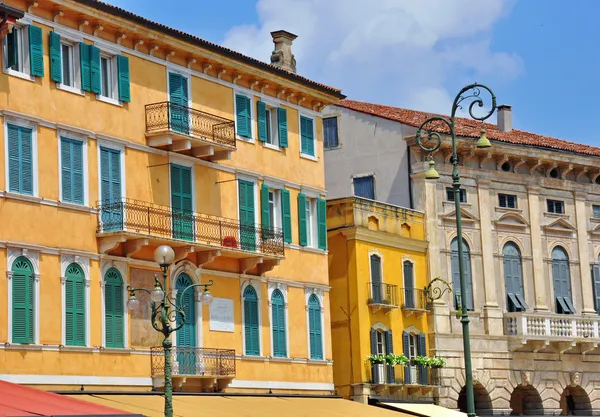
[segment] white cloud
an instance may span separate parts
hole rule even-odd
[[[342,89],[350,98],[443,113],[447,113],[456,92],[447,90],[449,84],[478,81],[491,84],[512,79],[520,74],[524,65],[517,55],[492,49],[491,43],[492,29],[501,17],[510,11],[515,0],[314,0],[259,0],[256,6],[259,19],[258,25],[232,27],[221,44],[267,62],[273,47],[270,31],[284,29],[299,35],[293,46],[300,74]]]

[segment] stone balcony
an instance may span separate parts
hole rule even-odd
[[[510,349],[532,351],[536,352],[546,349],[557,351],[561,353],[577,348],[584,354],[597,348],[600,341],[600,332],[599,327],[600,317],[596,316],[566,315],[546,313],[517,312],[519,313],[505,313],[504,318],[505,333],[510,339]]]

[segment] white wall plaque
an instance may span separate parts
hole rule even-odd
[[[234,332],[234,307],[232,299],[222,298],[214,298],[210,306],[210,330],[213,331]]]

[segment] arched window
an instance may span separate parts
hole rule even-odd
[[[571,287],[569,265],[569,259],[565,249],[557,245],[552,251],[552,269],[553,285],[555,301],[555,308],[557,313],[562,314],[573,314],[575,311],[572,301]]]
[[[12,339],[13,343],[30,344],[34,342],[34,271],[31,262],[26,258],[21,256],[14,261],[12,267]]]
[[[503,262],[505,283],[506,295],[507,311],[512,312],[524,311],[527,309],[527,305],[525,301],[523,285],[521,255],[519,248],[512,242],[505,243],[503,250]]]
[[[403,262],[404,289],[404,308],[409,309],[415,309],[415,302],[414,279],[414,270],[413,263],[407,260]]]
[[[272,323],[273,357],[287,357],[286,325],[285,312],[285,303],[283,295],[279,289],[275,289],[271,295],[272,309]]]
[[[370,256],[371,283],[371,293],[372,303],[379,304],[383,302],[383,290],[381,268],[381,258],[377,255],[374,254]]]
[[[248,285],[244,290],[243,296],[244,302],[244,319],[245,341],[245,354],[259,356],[260,352],[259,322],[258,299],[256,291],[252,285]]]
[[[459,265],[458,243],[457,238],[454,238],[451,243],[451,260],[452,284],[454,295],[454,309],[459,310],[461,305],[460,301],[461,291]],[[466,298],[467,308],[470,312],[474,310],[471,268],[470,249],[466,241],[463,238],[463,254],[464,276],[466,280],[467,291]]]
[[[183,325],[177,332],[177,347],[196,347],[196,316],[195,293],[194,288],[190,288],[184,292],[184,290],[194,283],[187,273],[180,273],[176,279],[175,285],[177,292],[176,300],[178,305],[183,311],[185,315],[185,320]],[[196,353],[195,349],[183,349],[176,349],[177,355],[176,354],[180,374],[196,374]],[[181,314],[176,314],[176,322],[179,327],[181,321]]]
[[[381,355],[394,354],[392,330],[387,330],[371,328],[370,333],[371,353],[375,355],[379,354]],[[386,374],[385,378],[388,383],[395,383],[395,373],[394,366],[386,365]],[[373,381],[377,380],[374,373],[373,377]]]
[[[321,319],[321,306],[318,297],[313,293],[309,298],[308,302],[309,324],[310,358],[321,360],[323,359],[323,345]]]
[[[65,317],[66,321],[65,326],[66,346],[85,346],[86,340],[86,322],[85,299],[85,279],[83,270],[78,264],[72,263],[66,268],[65,297],[66,312]]]
[[[105,309],[105,341],[106,347],[113,348],[124,348],[124,322],[123,281],[120,272],[115,268],[110,268],[105,275],[104,299]]]

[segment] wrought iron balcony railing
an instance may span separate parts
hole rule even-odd
[[[423,289],[409,288],[400,288],[400,299],[401,297],[400,307],[404,310],[409,310],[425,312],[430,310],[430,308],[425,291]]]
[[[389,384],[396,385],[409,385],[436,386],[440,386],[440,372],[441,368],[431,368],[419,365],[411,365],[407,366],[382,364],[383,365],[370,365],[371,377],[371,383],[379,385]]]
[[[134,234],[158,238],[173,239],[204,245],[236,250],[248,251],[273,256],[284,257],[284,250],[283,231],[279,229],[266,229],[254,224],[245,224],[237,220],[180,210],[131,199],[121,199],[121,200],[98,202],[98,233],[130,232]]]
[[[233,148],[236,148],[235,130],[234,121],[230,120],[211,114],[183,106],[170,102],[162,102],[145,105],[146,123],[146,133],[150,134],[170,131],[199,138],[209,142]]]
[[[368,284],[369,292],[370,296],[368,302],[369,305],[380,305],[392,307],[398,307],[398,296],[397,285],[389,284],[378,282],[369,282]]]
[[[176,346],[171,349],[172,361],[172,376],[201,376],[221,378],[234,378],[236,375],[236,369],[235,350],[227,349],[201,348],[184,346]],[[165,355],[163,347],[151,347],[151,371],[152,377],[164,376],[164,369]]]

